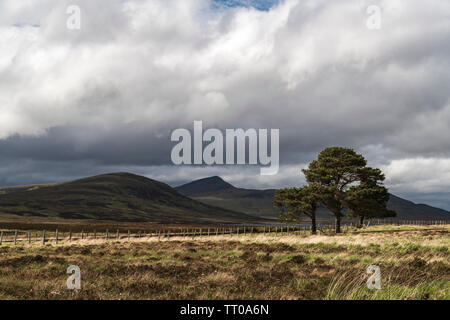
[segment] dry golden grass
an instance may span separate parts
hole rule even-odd
[[[10,243],[0,246],[0,299],[450,299],[450,227],[386,226],[376,226],[339,235],[332,234],[312,236],[303,234],[220,236],[188,238],[176,237],[168,239],[146,238],[128,240],[88,240],[43,245],[39,243],[14,245]],[[66,268],[72,264],[80,266],[82,274],[82,290],[74,291],[66,289]],[[382,278],[382,290],[368,290],[365,283],[368,277],[366,270],[371,263],[380,266]]]

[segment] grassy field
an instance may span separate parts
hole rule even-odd
[[[89,240],[58,244],[3,244],[0,248],[0,299],[450,299],[450,226],[377,226],[353,231],[340,235],[258,235],[205,237],[193,239],[172,238],[159,241],[154,238],[149,239],[97,241]],[[82,275],[81,290],[68,290],[66,286],[67,275],[66,270],[69,265],[79,265]],[[367,267],[374,264],[381,268],[382,290],[370,290],[366,287]]]

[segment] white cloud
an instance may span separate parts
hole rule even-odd
[[[390,185],[393,188],[403,193],[410,192],[421,192],[425,193],[438,192],[442,192],[450,190],[450,159],[446,158],[418,158],[414,159],[408,159],[394,160],[387,165],[382,167],[387,177],[386,183]]]
[[[208,104],[214,105],[217,100],[210,102],[211,94],[221,98],[218,109],[212,107],[216,119],[222,117],[230,122],[276,108],[284,112],[277,113],[277,120],[289,126],[297,123],[344,127],[353,131],[384,126],[385,114],[393,118],[400,132],[405,128],[398,118],[402,114],[426,108],[426,99],[434,98],[435,108],[442,108],[442,99],[446,92],[433,92],[449,82],[449,72],[441,67],[448,66],[448,56],[434,50],[439,46],[447,46],[450,5],[445,1],[433,0],[433,10],[427,9],[430,5],[417,1],[380,2],[381,6],[387,8],[383,14],[383,29],[376,33],[365,28],[366,15],[363,2],[345,1],[333,2],[287,1],[266,12],[245,8],[215,11],[210,8],[208,1],[76,1],[82,9],[82,28],[79,32],[65,29],[67,1],[27,2],[21,5],[14,1],[2,2],[0,10],[7,23],[1,26],[0,35],[3,40],[0,67],[2,106],[6,120],[0,128],[0,138],[14,134],[40,134],[52,126],[87,123],[106,125],[144,119],[155,125],[160,120],[179,122],[180,113],[189,121],[198,116],[196,111],[200,108],[208,115]],[[38,23],[42,27],[15,27],[14,23]],[[292,119],[291,113],[302,114],[301,119]],[[417,42],[428,42],[428,48],[422,48]],[[420,93],[423,101],[412,101]],[[358,117],[358,121],[345,121],[350,117]],[[37,7],[35,15],[31,14],[31,7]],[[363,119],[367,112],[371,119]]]
[[[100,0],[56,1],[2,0],[0,7],[0,139],[6,139],[16,134],[42,136],[52,128],[99,128],[105,132],[113,132],[118,128],[146,125],[156,132],[183,127],[191,128],[193,120],[204,120],[206,126],[228,128],[238,127],[279,128],[282,147],[281,161],[294,168],[324,147],[332,145],[350,146],[367,153],[369,160],[385,166],[390,184],[400,190],[435,190],[448,187],[443,181],[450,170],[446,163],[450,155],[450,103],[448,90],[450,83],[450,4],[447,0],[313,1],[287,0],[267,11],[241,7],[216,9],[208,0]],[[82,22],[80,31],[66,29],[66,8],[70,3],[81,6]],[[369,4],[378,4],[382,9],[381,30],[375,31],[366,28],[366,9]],[[264,185],[293,184],[293,169],[287,169],[269,181],[257,180]],[[229,176],[233,181],[240,182],[238,169]],[[76,140],[77,150],[84,150],[82,141]],[[95,145],[96,136],[89,136],[89,144]]]

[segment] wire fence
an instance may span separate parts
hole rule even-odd
[[[202,228],[175,228],[133,232],[120,230],[118,229],[112,232],[108,230],[98,232],[96,231],[86,231],[77,232],[56,230],[52,231],[43,230],[39,231],[7,230],[0,231],[0,245],[5,244],[26,244],[39,243],[43,244],[50,243],[57,244],[88,240],[118,241],[155,238],[159,241],[176,237],[183,239],[194,239],[202,237],[226,236],[231,237],[236,236],[259,235],[308,235],[311,231],[311,224],[296,224],[294,225],[264,225],[222,226]],[[364,227],[383,225],[404,225],[429,226],[450,225],[450,220],[410,220],[388,219],[373,219],[365,222]],[[335,233],[335,224],[331,222],[329,223],[317,223],[317,229],[318,233],[327,234]],[[353,222],[347,222],[341,225],[341,232],[345,233],[350,231],[358,224]]]

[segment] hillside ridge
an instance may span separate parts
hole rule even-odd
[[[145,177],[125,172],[118,172],[93,176],[65,182],[42,185],[35,185],[11,187],[0,189],[0,213],[13,214],[23,216],[31,216],[68,219],[92,219],[120,221],[135,221],[166,223],[231,223],[254,222],[257,218],[240,212],[216,207],[196,201],[181,194],[165,183]]]
[[[219,177],[221,181],[214,177],[214,179],[209,180],[205,178],[198,180],[176,187],[179,192],[203,203],[232,210],[238,210],[248,214],[255,215],[266,218],[276,219],[278,216],[278,212],[273,206],[273,200],[276,189],[269,189],[263,190],[239,188],[230,184]],[[397,212],[397,218],[402,219],[420,219],[424,220],[433,219],[450,219],[450,212],[425,204],[418,204],[391,194],[388,204],[388,208]],[[326,208],[320,207],[317,213],[319,218],[331,218],[332,214]],[[225,183],[233,187],[226,190],[214,187],[210,182],[217,181],[222,185]],[[204,181],[208,181],[208,188],[202,185]],[[195,186],[195,189],[191,189],[190,186]]]

